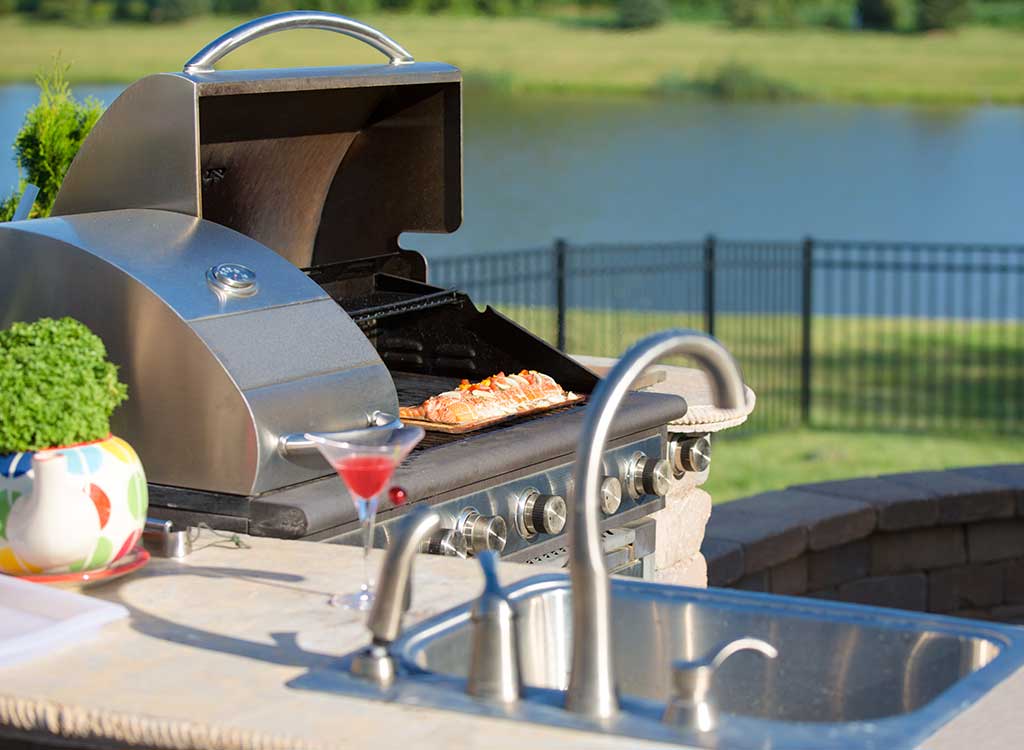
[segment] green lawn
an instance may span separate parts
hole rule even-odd
[[[1024,433],[1024,323],[1013,321],[948,320],[944,319],[815,316],[812,322],[812,425],[825,428],[861,430],[942,431],[962,433]],[[749,425],[756,429],[778,429],[798,424],[800,412],[801,319],[796,315],[719,315],[716,319],[716,336],[736,355],[749,385],[758,393],[758,408]],[[616,357],[640,337],[663,329],[675,327],[703,329],[704,320],[700,314],[569,309],[567,316],[567,350],[574,353]],[[548,341],[555,341],[555,313],[547,308],[506,306],[500,309]]]
[[[726,64],[741,63],[765,79],[818,100],[1024,103],[1024,32],[974,27],[951,33],[907,35],[803,29],[788,31],[733,30],[714,22],[674,22],[650,31],[625,33],[557,18],[501,18],[400,15],[374,15],[363,19],[395,37],[420,60],[444,60],[463,67],[468,80],[498,82],[510,88],[635,93],[668,88],[686,88],[690,81],[713,78]],[[177,25],[110,25],[88,28],[41,24],[10,16],[0,19],[0,80],[27,81],[57,53],[72,64],[71,79],[82,82],[128,82],[148,73],[179,70],[188,57],[239,19],[205,17]],[[260,39],[229,57],[232,67],[270,67],[371,62],[381,58],[363,45],[327,33],[303,31]]]
[[[740,438],[725,437],[714,442],[712,470],[706,487],[717,503],[791,485],[834,479],[907,471],[937,469],[971,465],[1024,462],[1024,441],[995,436],[917,435],[887,432],[861,432],[810,430],[772,432]]]

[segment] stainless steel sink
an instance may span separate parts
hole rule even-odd
[[[339,670],[312,672],[291,683],[294,687],[330,691],[511,719],[664,741],[698,747],[827,750],[831,748],[912,748],[1024,664],[1024,629],[923,614],[721,589],[698,590],[625,579],[612,580],[615,664],[623,710],[611,721],[590,720],[562,709],[571,656],[571,592],[565,575],[540,575],[506,589],[516,612],[526,696],[513,708],[481,702],[464,694],[469,655],[471,602],[412,627],[394,645],[401,677],[393,687],[377,688]],[[714,678],[713,693],[721,715],[719,729],[707,734],[668,726],[658,720],[670,695],[669,678],[672,659],[697,659],[721,641],[750,636],[763,639],[778,648],[778,659],[768,660],[740,653],[723,664]]]
[[[885,610],[818,604],[799,599],[757,596],[729,591],[700,591],[617,580],[613,582],[613,620],[616,674],[622,694],[664,704],[670,699],[669,666],[674,659],[697,660],[722,641],[751,636],[770,642],[779,651],[779,659],[767,660],[752,654],[734,656],[718,669],[711,689],[722,712],[776,720],[837,723],[880,719],[913,713],[965,678],[991,663],[1008,644],[993,630],[960,621],[919,618]],[[517,613],[522,675],[527,685],[558,690],[567,689],[571,632],[570,591],[561,578],[533,579],[509,592]],[[405,664],[426,672],[464,678],[467,672],[469,648],[468,608],[460,608],[415,629],[398,643],[398,652]]]

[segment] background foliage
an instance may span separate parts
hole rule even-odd
[[[40,94],[39,102],[26,113],[24,124],[16,136],[14,150],[20,178],[18,190],[0,204],[0,221],[11,220],[26,181],[40,188],[31,217],[48,216],[62,181],[81,145],[102,113],[102,104],[92,98],[81,102],[74,98],[66,79],[67,66],[57,60],[50,71],[37,77]]]
[[[842,29],[861,28],[901,32],[951,29],[969,21],[1000,26],[1024,26],[1024,0],[0,0],[0,14],[17,12],[43,20],[79,25],[94,25],[113,21],[171,23],[208,13],[253,16],[294,9],[320,10],[358,17],[377,12],[502,16],[580,13],[591,22],[625,30],[654,27],[673,17],[683,19],[722,20],[738,28],[785,28],[812,26]]]
[[[116,366],[109,362],[104,343],[83,324],[71,318],[56,319],[43,318],[33,323],[17,322],[0,334],[0,453],[28,451],[101,439],[110,433],[109,419],[115,407],[127,398],[127,387],[118,380]]]

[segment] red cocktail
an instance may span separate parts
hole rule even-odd
[[[364,581],[359,593],[333,596],[329,603],[352,609],[369,610],[373,600],[372,584],[368,562],[369,552],[373,545],[373,529],[380,496],[389,483],[395,469],[424,436],[424,431],[418,427],[404,426],[373,438],[375,442],[366,444],[331,438],[322,435],[308,434],[304,436],[314,443],[345,484],[358,512],[363,529],[364,541],[363,559],[364,563]]]

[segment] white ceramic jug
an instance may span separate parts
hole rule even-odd
[[[37,452],[32,457],[34,480],[31,494],[18,500],[11,509],[7,520],[6,535],[12,549],[25,562],[45,572],[81,563],[92,553],[100,533],[100,521],[94,504],[81,480],[68,472],[67,457],[59,452]]]

